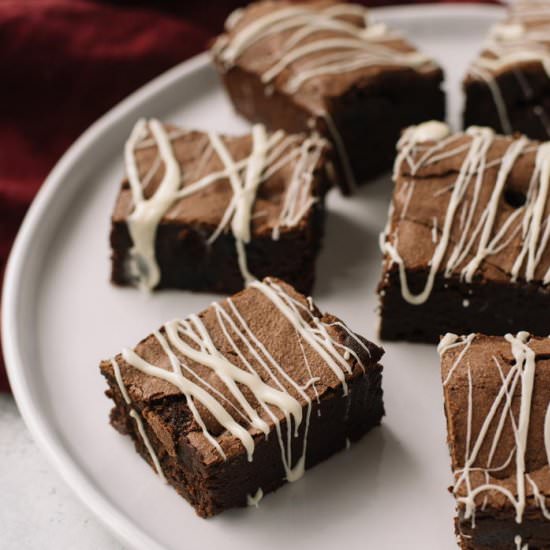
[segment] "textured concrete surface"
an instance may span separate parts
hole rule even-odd
[[[0,550],[41,550],[45,548],[85,550],[123,550],[123,546],[117,541],[74,495],[51,467],[33,441],[23,421],[11,396],[0,394]]]

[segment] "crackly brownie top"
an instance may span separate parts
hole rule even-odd
[[[169,452],[175,453],[180,438],[185,438],[196,449],[204,463],[212,464],[245,452],[252,461],[256,441],[275,430],[281,449],[283,464],[289,480],[300,476],[304,467],[304,455],[312,404],[332,392],[349,399],[348,383],[377,363],[384,351],[356,335],[334,316],[321,313],[312,302],[276,278],[253,283],[233,297],[212,305],[200,314],[169,322],[131,350],[127,349],[113,359],[102,363],[102,372],[116,380],[129,405],[139,401],[140,409],[164,411],[169,418],[160,422],[157,415],[145,413],[150,425]],[[297,433],[304,440],[301,456],[292,456],[290,441]],[[178,403],[185,405],[176,415],[169,412]],[[282,431],[280,424],[284,418],[290,425]]]
[[[550,76],[550,2],[544,1],[523,1],[513,2],[509,9],[508,16],[504,21],[494,25],[480,55],[474,62],[469,75],[476,78],[484,78],[484,76],[498,74],[513,67],[517,69],[519,65],[536,64]]]
[[[250,73],[258,75],[267,87],[274,86],[277,90],[293,96],[295,101],[316,114],[325,114],[327,99],[341,96],[355,86],[365,87],[380,80],[381,75],[405,70],[440,74],[440,70],[434,62],[384,25],[369,22],[367,9],[358,5],[324,0],[302,3],[266,0],[234,12],[226,22],[226,32],[214,43],[213,54],[218,66],[225,70],[237,66]]]
[[[544,516],[550,520],[550,513],[546,509],[550,492],[550,338],[534,337],[524,332],[503,337],[472,334],[467,336],[445,335],[439,346],[448,430],[448,439],[455,481],[453,491],[457,499],[462,519],[475,521],[475,513],[512,517],[517,521]]]
[[[436,275],[461,277],[465,281],[484,280],[508,283],[528,282],[546,286],[550,281],[550,143],[538,143],[521,136],[509,137],[498,136],[489,128],[470,127],[465,133],[450,134],[449,128],[444,123],[430,122],[406,130],[399,143],[394,175],[395,186],[389,222],[380,242],[385,253],[386,269],[397,268],[401,271],[403,297],[412,303],[422,304],[430,295]],[[408,289],[406,273],[417,270],[426,273],[424,288]]]
[[[481,53],[470,66],[465,81],[466,87],[473,82],[482,82],[486,84],[492,96],[503,131],[507,134],[514,132],[510,117],[510,103],[517,109],[531,110],[540,120],[541,127],[550,136],[550,114],[545,106],[544,100],[550,88],[550,2],[544,1],[524,1],[512,2],[507,19],[493,27]],[[509,73],[513,81],[506,84],[499,76]]]
[[[252,237],[270,235],[274,239],[305,224],[314,204],[323,191],[315,175],[326,166],[327,142],[316,135],[290,135],[280,131],[268,133],[262,125],[254,126],[251,134],[233,137],[207,132],[185,130],[163,125],[157,120],[139,120],[125,146],[126,177],[115,205],[113,223],[127,222],[133,244],[131,263],[132,274],[147,288],[154,288],[161,277],[155,257],[155,236],[159,224],[188,225],[203,233],[210,244],[223,232],[231,232],[235,238],[244,280],[252,278],[246,269],[245,245]]]

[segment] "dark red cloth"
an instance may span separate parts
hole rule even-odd
[[[90,124],[111,107],[137,88],[165,70],[203,50],[211,38],[221,30],[223,21],[230,11],[248,2],[236,0],[190,0],[125,2],[81,0],[0,0],[0,282],[13,240],[27,208],[48,172],[66,149]],[[0,391],[9,389],[2,367],[2,356],[0,347]],[[389,4],[391,0],[364,2],[372,5]]]

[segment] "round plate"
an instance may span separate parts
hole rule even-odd
[[[106,386],[98,370],[99,359],[110,357],[123,347],[132,345],[168,319],[198,311],[215,299],[212,295],[170,291],[147,295],[132,289],[120,290],[109,285],[109,219],[123,171],[122,145],[137,117],[154,116],[192,127],[240,133],[248,126],[235,115],[205,54],[171,70],[130,97],[97,122],[71,147],[49,176],[29,212],[15,244],[7,270],[3,299],[4,348],[12,388],[30,431],[68,483],[89,507],[130,546],[143,549],[167,548],[245,550],[292,548],[324,550],[343,543],[347,549],[456,548],[453,532],[453,501],[446,491],[451,479],[447,450],[437,354],[433,346],[386,344],[384,382],[387,416],[382,425],[357,444],[308,472],[300,482],[291,484],[264,499],[259,508],[232,511],[210,520],[203,520],[137,456],[130,441],[108,426],[110,402],[103,394]],[[320,306],[346,320],[355,331],[375,339],[377,324],[375,288],[380,274],[379,233],[384,225],[391,189],[388,177],[365,187],[353,199],[342,198],[337,191],[330,192],[325,245],[318,263],[318,280],[314,296]],[[461,101],[460,78],[483,41],[488,26],[500,16],[500,9],[470,5],[387,8],[373,11],[375,18],[401,30],[423,50],[439,60],[447,72],[451,122],[457,126]]]

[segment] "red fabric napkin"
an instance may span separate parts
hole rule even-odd
[[[7,258],[18,228],[31,201],[47,174],[68,146],[93,122],[107,110],[137,88],[165,70],[203,50],[210,39],[219,32],[228,13],[247,1],[231,0],[188,0],[184,2],[94,2],[90,0],[0,0],[0,282],[3,276]],[[8,391],[8,383],[2,367],[2,355],[0,346],[0,390]],[[371,5],[390,4],[391,0],[364,2]]]

